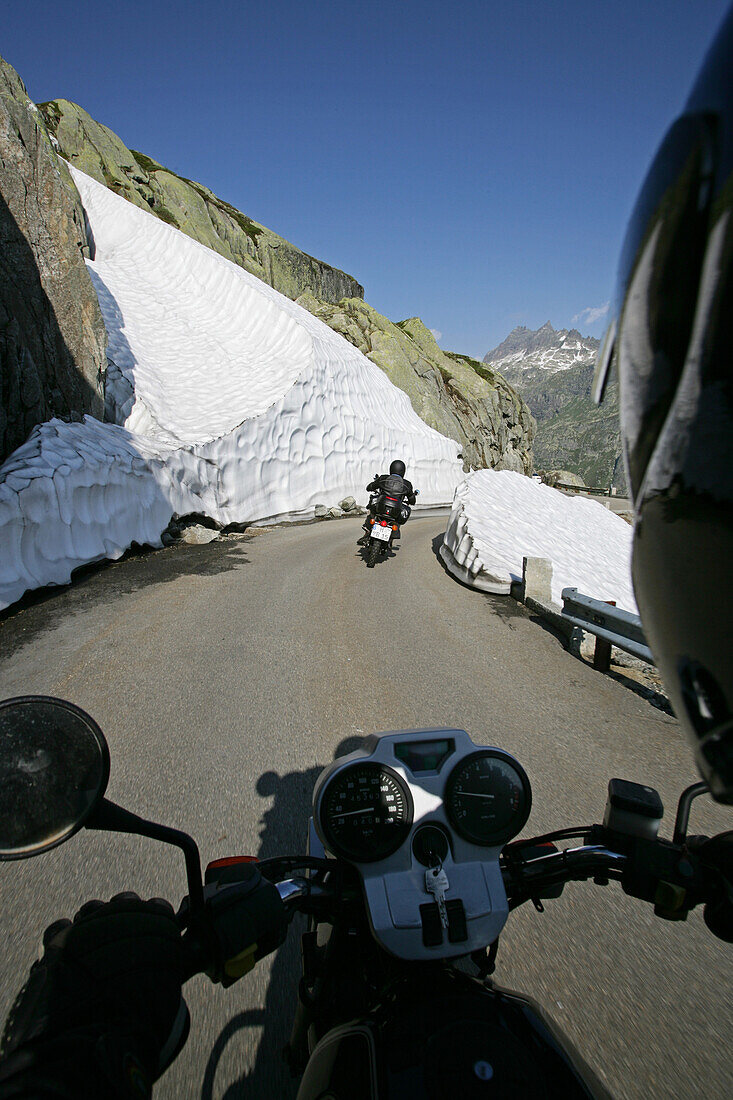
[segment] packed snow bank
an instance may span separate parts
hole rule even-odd
[[[53,421],[36,429],[0,470],[0,608],[7,607],[30,588],[67,583],[75,567],[106,557],[117,558],[134,542],[161,545],[160,536],[173,515],[200,512],[223,524],[309,515],[317,502],[334,503],[350,495],[365,501],[365,484],[394,457],[404,458],[423,505],[449,504],[462,473],[458,444],[433,430],[416,416],[406,395],[350,343],[305,310],[242,269],[72,168],[94,240],[94,260],[88,262],[109,336],[108,413],[117,423],[101,424],[87,417],[82,425]]]
[[[88,266],[99,298],[108,335],[108,355],[115,367],[107,388],[118,409],[117,419],[133,431],[162,436],[168,442],[195,444],[227,435],[245,419],[261,415],[313,364],[313,342],[310,333],[285,305],[288,300],[216,253],[151,215],[139,210],[77,169],[71,170],[94,234],[95,257]]]
[[[616,600],[617,606],[638,615],[633,593],[630,569],[632,528],[597,501],[586,498],[569,496],[515,472],[481,470],[470,474],[458,487],[440,555],[457,578],[485,591],[509,595],[511,583],[522,579],[522,557],[549,558],[552,566],[552,601],[561,607],[563,587],[576,587],[582,593],[601,600]]]
[[[27,590],[51,583],[68,583],[73,568],[95,560],[120,557],[132,542],[160,545],[160,536],[174,512],[206,512],[212,503],[206,464],[185,450],[171,453],[147,444],[124,429],[86,417],[84,423],[66,423],[55,419],[35,429],[29,440],[10,457],[0,472],[0,609],[9,606]]]

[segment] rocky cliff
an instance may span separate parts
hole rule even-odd
[[[65,164],[56,157],[43,122],[15,70],[0,58],[0,463],[25,440],[33,427],[56,416],[76,421],[85,413],[103,417],[106,335],[96,295],[82,257],[88,253],[82,206]]]
[[[311,294],[300,296],[298,302],[348,340],[383,370],[394,384],[407,393],[414,409],[423,420],[438,431],[461,444],[465,469],[489,467],[529,473],[532,467],[532,445],[535,425],[527,405],[500,375],[469,357],[443,352],[419,317],[394,324],[360,299],[345,299],[335,305],[319,301]]]
[[[605,487],[613,484],[622,496],[628,491],[621,451],[619,424],[618,382],[609,382],[603,403],[599,408],[590,398],[590,386],[593,370],[577,368],[578,379],[565,378],[567,384],[582,386],[582,392],[576,395],[566,391],[560,394],[556,409],[539,422],[535,449],[535,466],[542,470],[564,468],[580,474],[587,485]]]
[[[564,469],[580,475],[587,485],[599,486],[615,485],[621,493],[627,491],[618,426],[618,386],[614,381],[609,384],[603,404],[599,407],[592,402],[590,392],[599,341],[591,337],[584,337],[576,330],[557,330],[548,322],[535,332],[522,326],[515,329],[501,344],[486,355],[484,361],[502,374],[524,398],[537,421],[537,432],[534,444],[534,466],[541,470]]]
[[[328,302],[336,302],[343,297],[363,297],[363,289],[354,278],[308,255],[218,197],[205,186],[177,175],[143,153],[130,150],[116,134],[96,121],[80,107],[62,98],[39,105],[56,148],[64,158],[135,205],[155,215],[239,265],[291,299],[308,290]]]

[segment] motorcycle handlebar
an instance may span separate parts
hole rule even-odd
[[[661,840],[615,837],[598,826],[586,831],[602,842],[543,853],[539,844],[523,841],[506,847],[502,856],[502,871],[510,910],[531,899],[541,909],[540,899],[559,897],[566,882],[594,879],[599,885],[618,880],[627,894],[654,904],[656,915],[668,919],[684,919],[695,904],[706,904],[705,922],[720,939],[733,939],[730,883],[696,854],[712,844],[701,837],[699,843],[682,846]],[[343,885],[338,879],[324,882],[320,875],[290,877],[271,881],[258,873],[250,863],[246,881],[221,883],[218,888],[205,887],[205,918],[187,928],[183,938],[186,979],[202,971],[227,986],[282,943],[294,912],[317,914],[331,920],[344,900]]]
[[[253,865],[249,865],[247,881],[225,883],[221,889],[204,889],[204,913],[200,919],[190,919],[185,902],[179,914],[179,922],[185,930],[182,937],[184,982],[198,974],[205,973],[225,986],[231,984],[253,967],[259,959],[277,949],[283,941],[293,913],[313,911],[324,907],[333,908],[337,899],[334,891],[301,876],[272,882],[253,872]]]
[[[691,838],[680,844],[659,839],[618,835],[597,825],[589,831],[591,842],[582,847],[538,855],[538,848],[531,846],[532,842],[519,842],[515,851],[510,846],[504,850],[503,875],[511,909],[529,900],[540,906],[540,899],[559,897],[566,882],[593,878],[598,884],[605,885],[612,879],[619,881],[626,894],[654,905],[655,915],[667,920],[684,920],[691,909],[700,904],[704,905],[704,919],[710,930],[719,938],[733,943],[733,850],[730,846],[732,834],[723,834],[718,838]]]
[[[519,866],[522,879],[527,886],[535,882],[552,883],[559,881],[565,882],[611,873],[620,876],[628,862],[628,856],[601,845],[588,845],[573,849],[568,849],[533,858],[522,865],[510,861],[507,873],[510,880]]]

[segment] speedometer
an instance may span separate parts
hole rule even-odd
[[[374,762],[365,762],[352,765],[336,773],[327,785],[320,800],[319,820],[324,835],[333,853],[360,862],[373,862],[386,858],[399,848],[409,833],[413,818],[412,798],[407,787],[397,773],[387,766]]]
[[[497,749],[484,749],[471,754],[458,763],[449,776],[445,793],[445,808],[451,824],[463,839],[482,846],[494,846],[503,844],[518,834],[526,822],[531,808],[531,788],[527,775],[515,759],[509,754]]]

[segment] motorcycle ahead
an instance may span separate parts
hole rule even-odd
[[[369,504],[369,513],[366,525],[369,537],[366,547],[367,568],[373,568],[379,558],[391,550],[393,542],[400,537],[400,528],[410,511],[401,498],[380,491],[372,495]],[[415,496],[420,495],[415,489]]]
[[[0,702],[0,859],[19,859],[46,852],[82,828],[134,833],[176,845],[184,851],[189,891],[178,912],[188,978],[202,972],[227,987],[283,942],[293,913],[306,913],[309,924],[302,941],[303,970],[287,1060],[301,1079],[297,1100],[477,1097],[607,1097],[608,1093],[561,1032],[530,997],[495,987],[491,978],[500,933],[511,911],[529,900],[541,912],[543,899],[558,898],[568,880],[619,881],[625,893],[653,904],[656,916],[677,921],[702,902],[706,924],[717,937],[733,943],[733,894],[730,832],[712,839],[686,836],[691,802],[708,787],[697,782],[681,795],[672,842],[658,838],[662,801],[652,788],[612,778],[602,825],[565,829],[533,839],[515,840],[529,817],[532,795],[528,776],[515,758],[499,748],[475,745],[465,730],[425,729],[371,735],[360,749],[326,767],[315,785],[307,854],[257,861],[241,856],[209,863],[203,882],[198,847],[187,834],[144,820],[103,798],[111,766],[106,741],[95,721],[72,704],[39,695]],[[567,841],[582,841],[581,846],[557,848]]]

